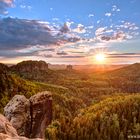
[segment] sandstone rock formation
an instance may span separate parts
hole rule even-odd
[[[36,137],[43,138],[44,136],[45,131],[46,127],[47,126],[51,123],[52,117],[52,99],[51,94],[50,94],[47,92],[43,92],[39,94],[37,94],[33,96],[29,99],[30,101],[30,107],[31,111],[30,109],[31,115],[31,137]]]
[[[0,114],[0,140],[32,140],[25,137],[18,136],[16,129],[12,126],[12,125],[4,116]],[[37,138],[35,139],[33,140],[42,140],[44,139]]]
[[[12,125],[4,116],[0,114],[0,133],[6,134],[12,137],[17,137],[18,135],[16,130]]]
[[[72,65],[67,65],[66,70],[70,71],[74,68],[73,67]]]
[[[22,95],[15,95],[12,99],[6,106],[4,109],[4,113],[7,118],[11,123],[17,131],[19,135],[28,137],[29,138],[44,138],[44,133],[47,126],[51,123],[52,117],[52,98],[50,93],[48,92],[42,92],[33,96],[29,99]]]
[[[30,120],[30,103],[28,99],[25,99],[27,98],[23,95],[15,95],[11,100],[6,106],[4,109],[4,113],[6,117],[12,124],[15,129],[16,127],[16,131],[17,130],[19,135],[24,136],[26,136],[26,130],[27,132],[26,128],[28,120]]]
[[[37,61],[27,60],[29,61],[24,61],[19,63],[16,65],[11,67],[12,70],[15,71],[22,73],[23,72],[27,72],[40,71],[44,71],[48,70],[48,64],[44,61]]]

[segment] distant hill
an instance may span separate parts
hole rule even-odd
[[[96,72],[105,72],[115,70],[123,67],[127,65],[74,65],[73,68],[80,71],[85,71],[89,73]]]
[[[131,93],[136,93],[140,92],[140,63],[136,63],[131,65],[118,69],[108,72],[104,73],[103,75],[107,80],[110,86],[111,86],[116,89],[120,90],[120,92]]]
[[[138,77],[136,76],[140,77],[140,63],[134,63],[136,64],[129,65],[122,68],[120,68],[110,72],[110,75],[114,76],[125,77],[132,77],[130,76],[135,77],[133,76]]]

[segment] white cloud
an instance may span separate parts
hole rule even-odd
[[[31,6],[27,5],[20,5],[20,8],[25,9],[31,10],[33,8]]]
[[[60,19],[58,18],[52,18],[53,21],[58,21]]]
[[[24,5],[20,5],[20,8],[24,8],[23,9],[27,7]]]
[[[8,13],[7,8],[14,6],[13,5],[14,0],[0,0],[0,14],[7,15]]]
[[[50,8],[50,11],[54,10],[52,9],[54,8]]]
[[[98,20],[97,23],[98,24],[102,21]]]
[[[78,33],[86,33],[86,29],[85,29],[84,25],[80,24],[78,24],[76,28],[72,30],[73,32]]]
[[[105,31],[107,28],[108,27],[102,27],[98,28],[95,32],[95,35],[98,36],[102,35]]]
[[[43,46],[50,45],[54,45],[58,46],[63,44],[71,42],[75,42],[79,40],[80,38],[70,32],[64,32],[64,29],[67,29],[65,28],[63,28],[63,34],[62,32],[58,27],[58,29],[50,25],[46,22],[38,21],[34,20],[18,19],[7,18],[0,20],[0,24],[4,26],[0,26],[0,31],[1,29],[0,36],[0,49],[19,48],[27,48],[30,46],[34,46],[38,45]],[[8,43],[7,41],[8,39]]]
[[[94,14],[89,14],[88,17],[91,18],[89,17],[94,17]]]
[[[115,5],[112,6],[112,11],[115,12],[119,12],[121,10]]]
[[[89,29],[93,29],[95,27],[93,26],[88,26],[85,28]]]
[[[74,22],[72,21],[67,21],[66,23],[68,27],[69,29],[70,27]]]
[[[113,14],[109,13],[105,13],[106,14],[104,15],[109,17]]]

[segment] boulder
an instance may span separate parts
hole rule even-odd
[[[6,134],[12,137],[18,136],[17,131],[16,130],[8,120],[9,119],[6,119],[1,113],[0,116],[0,133]]]
[[[26,136],[26,131],[27,123],[30,119],[30,103],[28,99],[25,99],[27,98],[23,95],[15,95],[6,106],[4,109],[4,113],[6,117],[12,124],[14,128],[16,128],[17,131],[20,136]]]
[[[25,136],[29,138],[44,138],[45,132],[46,127],[51,123],[52,117],[52,98],[51,93],[47,92],[42,92],[37,94],[33,96],[29,99],[22,95],[15,95],[6,106],[4,109],[4,113],[6,117],[17,131],[20,136]]]
[[[9,119],[6,119],[1,113],[0,116],[0,140],[32,140],[25,137],[18,136],[17,131],[16,130],[8,120]],[[34,140],[44,140],[42,139],[37,138],[35,139],[31,139]]]
[[[42,140],[44,139],[37,138],[31,139],[24,137],[19,136],[15,137],[12,137],[7,134],[0,133],[0,140]]]
[[[47,126],[51,123],[52,117],[52,97],[50,93],[46,92],[42,92],[42,93],[37,94],[33,96],[29,99],[31,104],[30,106],[31,116],[31,137],[35,137],[44,138],[44,135],[46,127]]]

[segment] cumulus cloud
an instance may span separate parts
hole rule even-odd
[[[10,7],[12,7],[14,0],[0,0],[0,14],[6,15],[7,14],[8,14],[7,8]]]
[[[68,33],[70,31],[69,24],[65,23],[64,24],[61,28],[61,30],[60,28],[61,33]]]
[[[120,40],[120,41],[128,38],[127,37],[127,36],[124,32],[120,31],[121,32],[117,32],[112,35],[113,36],[108,36],[104,35],[100,37],[102,41],[103,40],[107,41],[114,40]]]
[[[46,51],[49,55],[55,52],[55,49],[60,46],[69,43],[73,43],[79,41],[80,39],[79,37],[75,35],[70,32],[68,27],[65,23],[63,27],[58,28],[54,27],[47,22],[45,22],[34,20],[20,19],[16,18],[12,18],[8,18],[0,19],[0,51],[0,56],[10,57],[23,56],[42,55],[40,54],[45,55],[45,53],[41,51]]]
[[[102,35],[105,31],[107,28],[108,27],[102,27],[98,28],[95,32],[95,35],[98,36]]]
[[[135,23],[127,22],[123,21],[122,24],[118,25],[111,25],[110,27],[104,26],[106,27],[101,27],[97,29],[96,28],[95,34],[96,38],[103,41],[119,41],[128,40],[134,38],[138,35],[139,35],[138,29],[139,29],[138,25],[137,27]]]
[[[75,29],[73,29],[73,32],[81,34],[79,33],[86,33],[86,29],[85,29],[84,25],[80,24],[79,23]]]

